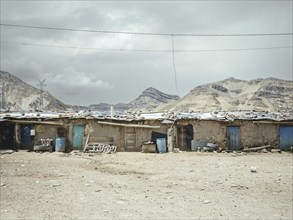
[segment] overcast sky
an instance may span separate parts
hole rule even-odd
[[[37,87],[38,80],[46,79],[46,85],[45,89],[65,103],[85,105],[103,102],[114,104],[121,102],[129,102],[138,96],[145,89],[152,86],[166,93],[177,94],[172,54],[172,36],[134,35],[64,31],[15,27],[1,25],[1,70],[10,72],[30,84]],[[266,33],[292,33],[292,1],[250,1],[98,1],[1,1],[1,23],[32,26],[51,27],[93,30],[183,34],[243,34]],[[231,77],[246,80],[271,77],[292,80],[292,46],[292,35],[274,35],[270,36],[199,36],[174,36],[174,43],[175,53],[175,65],[177,72],[177,80],[179,95],[183,96],[198,85],[221,80]],[[254,48],[267,48],[267,49],[220,51],[212,50],[241,49],[251,49]],[[131,51],[132,50],[152,50],[150,51]],[[109,51],[97,49],[114,49]],[[272,47],[288,47],[272,49]],[[62,48],[54,46],[71,47]],[[31,44],[24,45],[19,43]]]

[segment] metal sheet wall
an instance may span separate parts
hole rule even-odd
[[[238,150],[240,149],[239,140],[239,127],[234,126],[232,127],[227,127],[227,146],[228,150]]]
[[[279,128],[280,140],[280,149],[283,150],[287,150],[291,147],[293,147],[293,126],[284,126],[283,128],[283,126]]]

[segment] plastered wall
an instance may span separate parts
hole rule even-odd
[[[150,141],[151,139],[151,135],[152,131],[154,131],[167,134],[167,130],[168,126],[162,124],[158,121],[146,121],[142,123],[139,123],[142,125],[159,126],[161,127],[157,129],[153,128],[130,128],[131,132],[135,132],[135,139],[134,148],[128,148],[127,150],[126,141],[128,129],[128,128],[123,126],[109,125],[99,124],[97,120],[90,122],[90,125],[93,129],[91,134],[92,136],[101,137],[113,137],[114,139],[114,143],[117,147],[117,151],[141,151],[141,146],[144,141]],[[118,123],[127,124],[134,124],[134,122],[120,122]]]
[[[240,145],[245,148],[248,147],[253,147],[267,145],[271,145],[271,147],[276,147],[278,146],[279,138],[278,125],[276,124],[267,123],[263,124],[253,123],[250,121],[243,121],[241,122],[240,131]]]
[[[178,122],[178,125],[183,125],[192,124],[193,126],[193,139],[197,141],[204,140],[206,140],[217,143],[221,148],[225,148],[226,146],[226,126],[216,121],[207,121],[191,120],[187,120],[189,121],[184,121]]]
[[[194,133],[194,140],[200,141],[201,140],[207,140],[212,141],[218,144],[222,149],[226,149],[226,134],[228,126],[239,126],[239,139],[241,148],[253,147],[266,145],[270,145],[274,148],[278,146],[279,138],[279,134],[278,130],[279,126],[278,124],[268,123],[253,123],[253,121],[243,121],[237,120],[229,122],[211,121],[203,121],[187,120],[178,122],[178,125],[183,125],[192,124]]]
[[[57,135],[57,126],[45,125],[35,125],[34,128],[36,131],[36,135],[34,140],[36,145],[41,139],[47,139],[47,138],[55,140]]]

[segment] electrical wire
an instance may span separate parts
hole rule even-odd
[[[28,46],[47,47],[52,48],[71,49],[86,50],[92,50],[110,52],[151,52],[168,53],[173,51],[173,50],[163,50],[157,49],[159,50],[149,49],[122,49],[104,48],[84,47],[71,46],[57,45],[41,44],[37,44],[22,42],[16,42],[1,40],[1,43],[11,44],[15,44],[19,45]],[[240,51],[246,51],[261,50],[265,50],[282,49],[293,48],[293,46],[280,46],[276,47],[268,47],[248,48],[240,48],[220,49],[198,49],[180,50],[176,50],[174,49],[174,52],[178,53],[179,52],[191,53],[194,52],[219,52]]]
[[[29,25],[24,25],[14,24],[0,23],[1,26],[14,27],[21,28],[40,29],[51,30],[64,31],[85,32],[93,33],[114,34],[119,34],[136,35],[140,35],[161,36],[166,36],[187,37],[249,37],[270,36],[280,36],[293,35],[293,33],[288,32],[286,33],[257,33],[235,34],[205,34],[179,33],[164,33],[144,32],[140,32],[118,31],[99,30],[83,29],[66,28],[54,27],[37,26]]]
[[[174,37],[173,35],[171,36],[172,42],[172,57],[173,65],[175,80],[175,85],[177,93],[177,94],[180,98],[178,87],[177,78],[177,74],[175,62],[175,56],[174,41]]]
[[[289,2],[293,0],[86,0],[84,1],[107,2]],[[4,2],[6,1],[15,2],[21,1],[40,2],[40,0],[0,0]],[[73,2],[82,1],[80,0],[51,0],[49,1],[56,2]],[[46,0],[42,0],[44,1]]]
[[[86,0],[84,1],[103,2],[289,2],[293,0]],[[43,2],[39,0],[0,0],[4,2],[6,1],[15,2],[22,1],[39,2]],[[51,0],[49,1],[56,2],[77,2],[82,0]],[[46,0],[42,0],[44,1]]]
[[[180,96],[178,87],[177,72],[175,62],[175,50],[174,41],[174,37],[173,35],[171,36],[172,42],[172,57],[173,65],[174,73],[175,85],[177,93],[178,96],[180,101],[181,107],[181,111],[183,110],[183,106]]]

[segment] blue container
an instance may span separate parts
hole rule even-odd
[[[57,137],[59,138],[56,138],[55,145],[55,151],[58,152],[65,152],[65,138],[61,137]]]
[[[157,148],[159,153],[166,153],[166,138],[157,138],[156,141]]]

